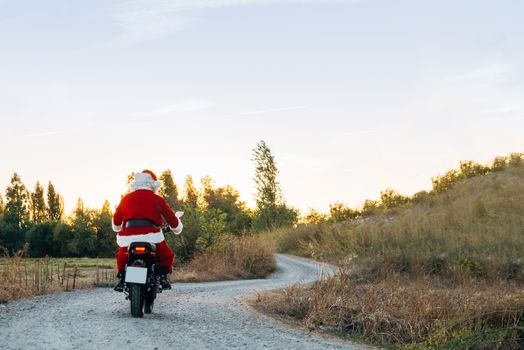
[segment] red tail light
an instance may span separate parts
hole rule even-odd
[[[147,248],[142,246],[138,246],[133,248],[135,253],[145,253],[146,249]]]

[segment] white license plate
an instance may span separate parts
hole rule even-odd
[[[147,279],[147,268],[139,267],[135,267],[127,266],[126,270],[125,281],[125,282],[132,283],[145,284]]]

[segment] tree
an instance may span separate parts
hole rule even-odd
[[[178,199],[178,190],[177,186],[174,181],[172,174],[170,170],[166,170],[161,173],[159,180],[163,183],[159,190],[159,194],[165,199],[171,208],[175,209],[180,206]]]
[[[257,208],[254,214],[252,221],[252,226],[253,230],[257,232],[264,231],[280,227],[290,227],[296,224],[299,216],[299,212],[295,209],[288,206],[284,204],[280,204],[274,207]]]
[[[338,203],[331,204],[330,207],[330,214],[329,221],[334,222],[339,222],[349,220],[356,218],[359,214],[360,213],[356,210],[352,209],[343,204],[344,203],[336,202]]]
[[[25,239],[25,233],[29,219],[29,194],[19,175],[15,172],[11,179],[11,185],[6,188],[6,203],[3,221],[4,225],[3,234],[3,242],[7,247],[9,249],[13,251],[21,248]]]
[[[219,210],[217,209],[210,209],[203,211],[201,211],[199,220],[200,232],[199,236],[195,242],[195,249],[200,252],[204,252],[208,248],[222,236],[226,234],[226,221],[227,215]]]
[[[510,166],[519,166],[524,160],[524,153],[521,153],[516,152],[512,153],[508,156],[503,156],[497,157],[493,160],[491,168],[492,171],[499,171],[504,169],[505,167]]]
[[[240,195],[239,192],[229,185],[222,187],[215,188],[212,180],[208,175],[201,180],[201,192],[202,202],[207,210],[216,209],[225,214],[226,230],[228,233],[240,234],[248,230],[251,221],[250,214],[245,203],[239,199]]]
[[[48,217],[50,220],[54,220],[58,221],[62,219],[63,213],[63,202],[61,197],[59,193],[55,191],[53,184],[49,180],[47,191],[47,205]]]
[[[432,193],[441,193],[450,189],[454,184],[466,179],[486,174],[491,171],[497,171],[506,165],[506,159],[498,157],[494,160],[492,167],[482,165],[472,161],[461,161],[459,169],[453,169],[444,174],[432,178]]]
[[[200,194],[202,198],[201,197],[201,201],[207,209],[208,206],[209,207],[213,207],[214,196],[215,194],[214,182],[210,176],[206,176],[201,179],[201,189]]]
[[[507,165],[506,157],[498,156],[493,160],[491,168],[494,171],[500,171],[504,169]]]
[[[260,140],[253,152],[253,159],[256,165],[255,170],[255,176],[254,178],[257,190],[256,199],[258,209],[259,208],[273,207],[282,202],[282,198],[279,184],[276,179],[278,172],[271,150],[267,146],[264,140]]]
[[[14,173],[11,179],[11,185],[6,190],[6,201],[4,222],[9,226],[20,229],[25,226],[29,219],[29,212],[28,208],[29,204],[29,197],[28,192],[20,177],[17,173]]]
[[[5,244],[3,241],[3,235],[4,237],[3,228],[3,219],[5,208],[5,206],[2,195],[0,195],[0,246],[5,246]]]
[[[381,191],[380,199],[381,205],[384,209],[391,209],[405,204],[409,202],[409,197],[399,194],[396,190],[389,188],[388,189]]]
[[[486,174],[489,170],[489,167],[485,166],[473,161],[463,161],[461,162],[460,163],[460,170],[461,178],[466,178],[464,179],[471,178],[477,176]]]
[[[517,166],[521,165],[524,161],[524,153],[513,152],[515,153],[511,153],[507,158],[508,158],[508,165],[513,166]]]
[[[54,236],[54,231],[56,227],[59,223],[55,221],[44,221],[42,222],[35,222],[31,227],[27,233],[27,241],[29,244],[29,253],[31,257],[57,256],[57,254],[60,254],[60,249],[55,243],[53,238]]]
[[[184,205],[187,206],[194,208],[198,208],[198,191],[194,185],[193,179],[191,175],[187,175],[184,186]]]
[[[96,256],[101,257],[110,257],[114,255],[117,249],[116,241],[116,237],[111,227],[112,213],[109,201],[106,200],[100,210],[94,213],[93,222],[93,226],[95,231],[96,237]]]
[[[68,250],[71,255],[81,257],[87,256],[92,257],[96,256],[96,248],[97,244],[96,239],[96,230],[93,223],[93,212],[90,210],[85,208],[83,201],[78,197],[77,206],[74,211],[71,224],[72,228],[72,236],[68,243]]]
[[[48,216],[48,212],[45,201],[44,196],[44,189],[41,185],[39,181],[37,181],[34,192],[30,194],[30,207],[31,217],[33,221],[37,222],[41,222],[46,220]]]
[[[256,199],[257,206],[252,223],[252,228],[256,231],[268,230],[273,228],[292,225],[296,223],[298,216],[298,211],[285,205],[281,191],[280,186],[276,178],[278,173],[274,158],[271,151],[262,139],[253,151],[253,160],[255,163],[255,176],[254,178],[257,190]]]
[[[60,256],[63,257],[72,255],[69,248],[71,242],[73,238],[73,231],[71,225],[60,221],[56,221],[56,225],[53,231],[53,236],[54,248],[56,256]]]
[[[321,213],[315,209],[312,208],[302,219],[303,223],[308,224],[318,224],[325,223],[327,220],[327,215],[322,213]]]
[[[426,200],[430,195],[430,193],[426,191],[422,190],[423,191],[420,191],[411,196],[411,201],[415,203],[420,203]]]
[[[133,181],[136,174],[136,172],[132,172],[129,174],[128,175],[126,180],[127,192],[129,192],[131,191],[130,186]]]
[[[3,217],[3,216],[5,209],[5,204],[2,196],[0,193],[0,221]]]
[[[364,202],[361,212],[362,216],[368,216],[375,215],[377,214],[379,209],[379,205],[378,201],[367,199]]]

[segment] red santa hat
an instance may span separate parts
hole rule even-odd
[[[156,174],[150,170],[147,169],[135,174],[134,181],[130,184],[131,192],[140,189],[146,189],[151,190],[156,192],[161,186],[161,182],[157,180]]]

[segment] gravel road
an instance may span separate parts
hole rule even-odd
[[[280,288],[299,282],[309,282],[317,279],[321,270],[332,274],[332,268],[304,259],[283,255],[277,255],[278,270],[267,279],[202,283],[175,283],[172,290],[159,294],[152,314],[146,315],[141,319],[131,317],[128,303],[122,293],[115,292],[108,288],[99,288],[37,297],[0,306],[0,349],[203,349],[298,349],[302,350],[333,349],[366,349],[366,347],[335,339],[324,337],[293,328],[271,318],[251,311],[244,303],[245,297],[262,290]]]

